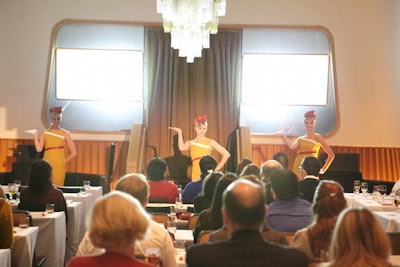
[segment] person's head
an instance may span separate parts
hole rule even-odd
[[[270,181],[270,176],[273,171],[277,169],[282,169],[282,165],[276,160],[266,160],[261,166],[261,174],[260,172],[261,177],[264,182],[269,183]]]
[[[319,174],[321,167],[321,163],[319,159],[315,157],[309,156],[307,157],[306,157],[302,160],[300,168],[301,176],[303,177],[307,175],[319,176]],[[305,173],[302,172],[304,171]]]
[[[126,193],[119,191],[113,191],[97,200],[88,214],[87,221],[89,237],[95,247],[104,248],[107,250],[112,250],[125,247],[132,247],[133,251],[135,240],[143,239],[147,231],[151,219],[137,199]]]
[[[206,199],[212,200],[216,186],[218,181],[223,175],[223,173],[219,171],[215,171],[207,175],[203,182],[202,187],[203,195],[204,195]]]
[[[273,155],[273,160],[275,160],[279,162],[282,166],[282,168],[288,169],[289,162],[288,157],[284,152],[278,152]]]
[[[291,170],[287,169],[277,169],[272,172],[270,176],[272,191],[274,199],[284,200],[288,199],[297,198],[299,195],[299,191],[297,177],[295,173]]]
[[[199,161],[199,165],[201,172],[203,178],[211,172],[214,171],[217,165],[217,161],[216,160],[213,156],[209,155],[204,155],[206,156],[201,157]]]
[[[310,111],[309,111],[304,114],[304,125],[306,129],[314,129],[316,122],[316,116],[314,112],[314,110]]]
[[[229,185],[223,194],[223,208],[222,210],[225,228],[232,232],[241,229],[258,229],[258,231],[263,223],[265,213],[265,208],[263,194],[261,186],[245,179],[239,179]]]
[[[149,177],[150,180],[155,181],[159,181],[164,180],[164,175],[167,169],[167,165],[165,161],[163,159],[159,158],[154,158],[148,163],[147,168],[147,173]]]
[[[201,115],[195,118],[194,119],[194,127],[197,135],[201,137],[203,137],[205,136],[208,129],[208,124],[206,115]]]
[[[333,233],[330,251],[330,257],[332,262],[337,264],[333,266],[389,266],[387,260],[391,252],[391,247],[387,235],[373,213],[366,208],[350,208],[343,211],[339,216]]]
[[[247,165],[252,163],[252,160],[248,158],[243,158],[239,163],[237,167],[236,174],[239,175],[240,175],[243,170],[246,165],[247,167]]]
[[[49,114],[51,122],[51,125],[59,125],[62,119],[62,107],[58,106],[56,107],[51,107],[49,110]]]
[[[239,177],[245,176],[248,175],[254,175],[259,178],[261,179],[260,173],[260,169],[256,164],[252,163],[244,167],[243,171],[240,173]]]
[[[326,180],[322,180],[318,185],[315,192],[314,197],[312,208],[317,221],[318,219],[330,218],[337,217],[343,209],[344,210],[347,206],[347,202],[344,196],[343,190],[342,186],[338,183],[334,181]]]
[[[213,224],[215,228],[216,229],[221,227],[223,223],[222,220],[221,210],[222,204],[222,196],[224,191],[230,184],[238,179],[239,179],[236,174],[232,173],[226,173],[218,180],[211,205],[210,217]]]
[[[39,194],[43,192],[44,190],[49,188],[52,187],[52,167],[48,161],[44,160],[36,160],[33,164],[30,171],[29,188],[30,191],[35,194]]]
[[[116,184],[115,189],[115,190],[124,192],[129,194],[138,200],[142,205],[142,206],[146,206],[147,202],[148,202],[149,190],[149,186],[145,176],[143,174],[135,173],[131,173],[125,175],[120,178]]]

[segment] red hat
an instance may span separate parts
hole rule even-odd
[[[49,113],[57,113],[61,114],[62,112],[62,107],[60,106],[56,106],[58,107],[52,107],[49,109]]]
[[[195,118],[194,119],[194,123],[207,122],[207,116],[205,115],[201,115]]]
[[[304,114],[304,118],[310,117],[314,119],[316,118],[316,115],[314,114],[314,110],[310,111],[309,111]]]

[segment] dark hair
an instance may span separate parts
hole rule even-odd
[[[319,159],[315,157],[309,156],[304,158],[301,164],[301,168],[306,171],[307,175],[310,175],[319,176],[319,172],[321,168],[321,163]]]
[[[164,175],[166,171],[167,167],[167,165],[165,161],[163,159],[159,158],[154,158],[148,163],[147,168],[147,173],[149,177],[150,180],[155,181],[159,181],[164,180]]]
[[[225,190],[223,194],[223,199],[224,207],[232,220],[238,223],[243,226],[254,226],[259,224],[264,221],[265,209],[263,193],[261,186],[250,181],[247,181],[258,189],[257,191],[258,193],[253,196],[254,202],[250,206],[245,204],[241,198],[231,190]]]
[[[216,171],[207,175],[203,182],[203,193],[202,191],[205,200],[204,205],[204,209],[206,209],[210,208],[213,198],[216,187],[217,184],[220,178],[224,175],[222,172]]]
[[[217,161],[216,160],[213,156],[209,155],[206,155],[200,158],[199,164],[202,176],[204,175],[203,179],[209,172],[207,171],[211,170],[213,170],[215,169],[217,165]]]
[[[252,160],[248,158],[243,158],[239,163],[237,167],[236,173],[238,174],[236,175],[240,175],[243,170],[247,165],[252,163]]]
[[[261,172],[259,167],[255,164],[253,163],[251,163],[249,164],[243,168],[242,172],[240,173],[239,177],[242,177],[248,175],[254,175],[259,178],[261,179],[260,172]]]
[[[280,200],[295,198],[299,196],[299,191],[297,177],[295,173],[291,170],[287,169],[277,169],[271,173],[270,179],[272,188],[273,190]]]
[[[222,196],[224,191],[230,184],[238,179],[238,176],[234,173],[226,173],[218,180],[213,198],[211,205],[210,212],[210,220],[214,229],[217,229],[222,227],[223,223],[221,211],[222,205]]]
[[[46,190],[52,187],[52,182],[51,178],[52,174],[52,167],[49,162],[48,162],[44,160],[38,160],[33,163],[33,164],[30,171],[29,188],[30,192],[35,195],[39,195],[41,194]]]
[[[277,161],[281,164],[283,168],[287,169],[288,167],[288,161],[289,163],[288,156],[283,152],[279,152],[273,155],[273,159]]]

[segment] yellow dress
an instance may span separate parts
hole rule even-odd
[[[200,158],[206,155],[210,155],[212,149],[210,145],[211,139],[207,138],[204,139],[204,140],[200,142],[196,142],[195,140],[192,140],[190,146],[190,153],[192,161],[192,174],[191,178],[193,182],[200,179],[201,172],[199,164]]]
[[[43,159],[47,161],[51,164],[53,172],[52,179],[53,177],[53,183],[57,186],[64,186],[65,174],[65,154],[64,150],[65,140],[64,135],[67,131],[65,129],[59,128],[61,129],[47,130],[44,133],[44,155]]]
[[[297,155],[293,166],[293,171],[298,175],[296,176],[300,176],[300,173],[299,168],[303,159],[308,156],[311,156],[318,157],[320,148],[321,148],[321,144],[317,141],[313,139],[307,138],[304,136],[300,137],[299,138],[299,143]]]

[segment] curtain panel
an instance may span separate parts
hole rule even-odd
[[[194,63],[187,63],[185,57],[179,57],[179,51],[172,49],[170,45],[170,34],[166,34],[160,29],[146,29],[146,59],[148,78],[148,94],[147,145],[156,147],[159,157],[166,157],[173,154],[172,137],[173,133],[168,130],[169,126],[180,127],[186,140],[193,139],[195,135],[193,120],[195,116],[206,114],[208,118],[208,131],[207,136],[215,140],[223,146],[227,145],[229,134],[237,127],[239,118],[239,94],[241,59],[241,31],[221,31],[210,37],[210,49],[203,49],[201,58],[196,58]],[[213,154],[219,161],[219,155]]]

